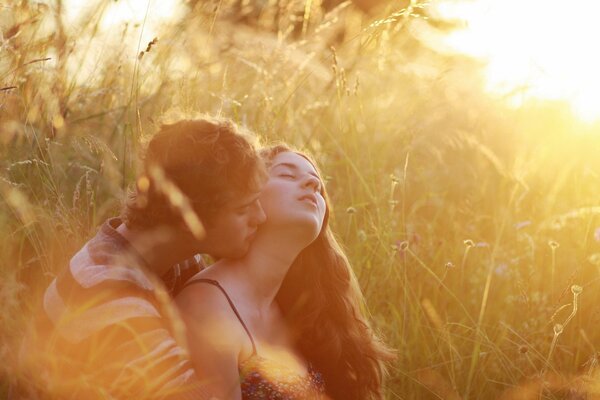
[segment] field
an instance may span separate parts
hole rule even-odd
[[[112,2],[102,0],[74,23],[65,23],[63,2],[39,3],[13,1],[0,7],[0,233],[0,376],[4,376],[0,395],[7,394],[9,379],[19,373],[15,366],[22,330],[38,305],[46,285],[106,218],[119,212],[124,193],[135,177],[137,155],[145,138],[155,132],[161,121],[204,113],[228,117],[254,131],[263,141],[282,140],[313,153],[326,177],[333,205],[333,227],[351,260],[377,330],[397,353],[386,381],[386,399],[551,399],[600,397],[600,308],[600,125],[578,121],[564,101],[525,101],[517,108],[486,92],[482,63],[435,47],[429,37],[452,30],[452,23],[427,17],[427,5],[416,2],[389,2],[367,15],[350,2],[328,7],[320,1],[242,2],[187,2],[182,13],[158,29],[155,40],[143,38],[144,24],[118,23],[103,31],[100,18]],[[147,16],[157,12],[148,5]]]

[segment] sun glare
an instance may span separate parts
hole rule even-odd
[[[149,0],[145,1],[135,0],[124,1],[122,0],[118,2],[112,2],[104,15],[102,22],[102,27],[107,29],[113,26],[125,23],[142,24],[145,19],[148,25],[148,29],[152,31],[157,25],[169,21],[174,18],[179,10],[177,6],[179,2],[175,0]]]
[[[154,38],[162,39],[163,28],[168,24],[176,20],[187,10],[184,2],[180,0],[126,0],[114,1],[100,0],[85,2],[78,0],[65,0],[63,7],[65,24],[71,29],[70,34],[80,35],[79,30],[89,22],[97,25],[92,34],[84,34],[80,36],[80,45],[75,48],[74,52],[70,58],[68,67],[71,76],[82,85],[90,82],[96,77],[100,60],[117,56],[130,60],[135,60]]]
[[[161,25],[172,21],[182,13],[184,8],[182,1],[174,0],[121,0],[106,3],[99,25],[100,33],[122,33],[125,24],[129,25],[132,33],[144,46],[158,35]],[[67,23],[77,23],[91,9],[101,3],[95,2],[82,2],[78,0],[67,0],[64,7]],[[131,40],[132,46],[133,50],[137,50],[137,40]]]
[[[457,51],[483,59],[487,64],[486,76],[490,92],[506,94],[511,93],[528,98],[532,98],[568,101],[576,115],[585,122],[600,121],[600,53],[596,48],[596,38],[600,38],[600,26],[597,22],[597,17],[600,13],[600,3],[596,0],[573,0],[565,3],[554,0],[477,0],[473,1],[457,0],[444,0],[434,4],[434,9],[441,17],[461,21],[463,26],[446,37],[446,43]]]

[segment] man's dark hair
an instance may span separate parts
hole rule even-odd
[[[203,119],[185,120],[162,126],[149,142],[143,161],[143,170],[136,182],[135,188],[129,192],[121,217],[126,225],[131,229],[148,228],[160,225],[177,225],[183,222],[181,210],[165,188],[172,184],[187,198],[193,210],[203,223],[210,224],[211,218],[218,209],[236,196],[258,191],[266,178],[265,167],[250,136],[244,133],[231,121],[222,119],[202,118]]]

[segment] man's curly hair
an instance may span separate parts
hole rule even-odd
[[[185,120],[162,126],[149,142],[143,160],[143,170],[136,182],[135,186],[129,193],[121,214],[122,221],[131,229],[141,229],[164,225],[176,226],[183,222],[181,211],[161,186],[167,181],[175,186],[187,200],[198,217],[205,224],[210,224],[211,218],[218,209],[237,196],[260,190],[262,184],[266,178],[265,168],[251,137],[229,120],[212,118]],[[158,168],[161,172],[162,181],[153,174]]]

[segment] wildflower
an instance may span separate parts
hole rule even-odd
[[[407,241],[402,241],[398,240],[395,244],[391,246],[393,250],[400,252],[400,253],[404,253],[409,247],[409,242]]]
[[[514,224],[515,229],[518,230],[530,225],[531,225],[532,222],[529,220],[525,220],[527,221],[521,221]]]
[[[595,253],[588,257],[588,261],[593,264],[600,267],[600,253]]]
[[[581,286],[577,285],[572,285],[571,288],[572,293],[575,295],[580,295],[578,294],[582,293],[583,289]]]
[[[519,347],[519,353],[522,354],[526,354],[528,351],[528,347],[524,345],[523,345]]]
[[[347,208],[346,211],[347,214],[355,214],[357,212],[356,208],[355,208],[351,206]]]
[[[445,266],[447,269],[451,269],[455,267],[455,266],[452,262],[448,261],[445,265]]]
[[[421,236],[417,233],[413,233],[411,236],[411,243],[413,243],[418,246],[421,241]]]
[[[559,247],[560,245],[559,243],[553,240],[550,240],[548,243],[549,246],[553,249],[555,249]]]
[[[560,219],[557,219],[553,221],[552,222],[550,225],[551,229],[556,230],[561,230],[564,226],[564,221]]]
[[[475,244],[471,239],[467,239],[462,243],[464,243],[466,247],[471,248],[469,247],[474,247],[475,245]]]
[[[365,231],[361,229],[357,231],[357,233],[359,241],[361,242],[365,242],[367,239],[367,235]]]
[[[505,276],[508,270],[508,264],[504,263],[501,263],[496,267],[494,271],[496,275],[501,276]]]

